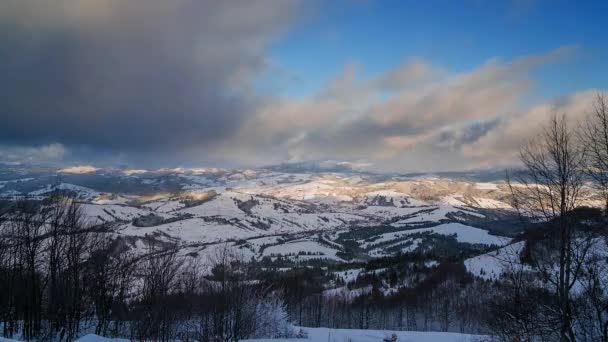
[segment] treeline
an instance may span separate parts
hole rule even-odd
[[[300,268],[285,272],[277,272],[266,275],[265,281],[280,289],[284,295],[290,319],[297,325],[312,327],[424,331],[445,331],[475,333],[487,332],[484,316],[492,297],[499,294],[499,288],[495,282],[476,279],[467,273],[462,263],[444,263],[434,267],[419,267],[416,262],[411,261],[398,264],[393,264],[388,268],[373,272],[361,273],[354,279],[348,282],[335,276],[335,272],[317,268]],[[326,290],[328,285],[337,290]]]
[[[555,113],[544,129],[521,149],[520,158],[524,168],[513,182],[507,173],[507,184],[510,188],[512,205],[524,220],[542,223],[542,228],[527,239],[527,243],[522,255],[526,267],[513,263],[511,271],[502,283],[503,290],[490,306],[493,310],[488,323],[490,331],[502,341],[608,341],[608,100],[599,93],[586,120],[572,124],[564,113]],[[594,190],[604,207],[603,214],[595,217],[585,208],[590,190]]]
[[[176,246],[150,242],[145,253],[133,254],[115,239],[109,226],[89,224],[80,205],[73,199],[58,193],[43,202],[17,201],[12,203],[0,213],[0,323],[3,336],[31,340],[71,341],[84,333],[94,333],[105,336],[128,337],[133,340],[232,341],[253,337],[279,337],[293,335],[281,297],[252,280],[251,267],[228,248],[219,248],[208,263],[201,265],[194,258],[180,256]]]

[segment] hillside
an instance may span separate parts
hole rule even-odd
[[[404,252],[431,250],[440,241],[476,249],[505,245],[519,231],[515,221],[509,206],[505,185],[501,182],[480,182],[462,177],[447,178],[433,175],[391,176],[352,172],[338,173],[293,173],[263,170],[176,169],[151,171],[111,170],[96,169],[92,172],[76,173],[57,170],[4,169],[0,183],[0,198],[7,199],[23,198],[40,200],[57,190],[78,197],[91,223],[109,225],[126,246],[143,253],[150,242],[177,243],[185,254],[202,258],[220,244],[228,244],[239,249],[245,258],[261,259],[283,257],[290,260],[323,259],[339,262],[361,260]]]

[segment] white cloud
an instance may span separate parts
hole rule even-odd
[[[77,174],[81,174],[92,173],[98,170],[99,170],[99,168],[89,165],[79,165],[77,166],[73,166],[64,168],[59,170],[58,172],[65,173]]]
[[[128,176],[142,174],[148,172],[147,170],[143,169],[126,169],[128,170],[124,170],[123,173]]]
[[[377,170],[437,171],[475,168],[511,163],[520,143],[538,129],[546,116],[537,113],[540,109],[520,110],[528,95],[534,91],[534,83],[530,76],[532,70],[541,65],[565,60],[575,52],[574,47],[562,47],[542,54],[526,56],[509,61],[492,59],[470,71],[454,73],[420,59],[412,60],[382,74],[362,78],[360,65],[350,64],[323,88],[311,96],[302,99],[280,98],[270,101],[246,121],[232,141],[223,144],[215,153],[238,159],[246,163],[265,164],[290,160],[364,160],[372,162]]]
[[[565,114],[572,127],[578,127],[590,110],[597,93],[603,91],[598,89],[591,89],[566,96],[558,100],[540,104],[523,111],[514,113],[505,117],[497,126],[475,142],[463,146],[461,151],[463,156],[478,164],[497,165],[516,162],[521,145],[536,135],[545,127],[552,115],[557,114]]]

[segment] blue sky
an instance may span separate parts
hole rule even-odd
[[[604,18],[608,12],[608,1],[545,1],[537,0],[495,1],[479,0],[461,1],[337,0],[321,2],[307,11],[307,15],[273,47],[270,59],[298,77],[281,90],[287,95],[304,96],[313,93],[328,79],[338,72],[347,63],[358,63],[365,73],[379,73],[412,58],[421,58],[455,72],[470,70],[492,58],[508,60],[521,56],[540,53],[562,46],[577,46],[578,52],[570,60],[541,68],[535,71],[534,77],[539,84],[537,96],[546,97],[563,95],[581,88],[606,88],[608,81],[605,72],[608,68],[608,21]]]

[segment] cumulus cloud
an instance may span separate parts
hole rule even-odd
[[[148,170],[142,169],[125,169],[127,170],[123,170],[123,173],[128,176],[143,174],[148,172]]]
[[[224,149],[247,159],[250,155],[258,159],[278,161],[286,160],[313,160],[336,159],[372,162],[377,169],[390,170],[450,170],[490,166],[494,163],[514,160],[493,157],[517,150],[514,142],[499,136],[493,141],[494,155],[488,149],[491,145],[480,142],[497,135],[508,123],[519,120],[517,110],[533,88],[533,82],[530,76],[532,70],[541,65],[565,60],[575,52],[574,47],[563,47],[548,52],[523,57],[508,61],[493,59],[468,72],[452,73],[423,60],[412,60],[382,74],[364,78],[360,77],[361,65],[348,65],[315,95],[302,99],[283,98],[271,101],[241,127],[236,140],[238,146],[229,143]],[[530,134],[522,130],[516,143],[521,143],[522,136]],[[544,120],[535,117],[532,123]]]
[[[76,166],[73,166],[60,169],[58,172],[64,173],[79,174],[83,174],[92,173],[98,170],[99,170],[99,168],[89,165],[80,165]]]
[[[298,8],[297,0],[231,1],[199,0],[148,0],[144,2],[117,0],[61,0],[55,1],[7,0],[0,2],[0,90],[3,98],[0,143],[17,146],[58,143],[67,147],[82,146],[111,154],[125,153],[131,157],[143,154],[156,157],[153,153],[210,148],[217,142],[231,137],[249,112],[255,109],[258,101],[250,88],[255,75],[264,68],[266,47],[293,22]]]
[[[494,128],[478,139],[469,144],[463,145],[461,151],[463,156],[468,160],[472,160],[481,165],[498,165],[513,162],[518,158],[519,147],[526,141],[538,134],[545,127],[552,116],[565,114],[570,123],[571,127],[578,127],[589,113],[597,93],[604,91],[597,89],[592,89],[565,96],[556,100],[534,106],[523,111],[516,112],[503,118]]]

